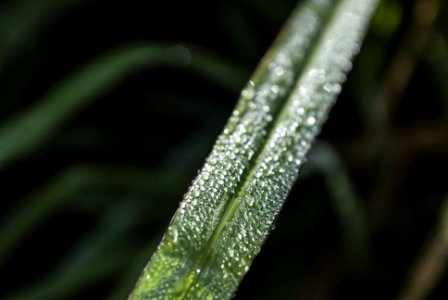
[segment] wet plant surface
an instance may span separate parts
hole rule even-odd
[[[293,85],[284,92],[285,81],[262,86],[263,76],[243,90],[251,74],[297,3],[293,1],[229,1],[204,4],[196,2],[170,4],[136,1],[67,1],[15,0],[2,3],[0,11],[0,205],[0,299],[125,299],[161,238],[179,204],[220,134],[220,140],[238,144],[238,139],[253,139],[253,146],[278,132],[288,115],[286,94],[294,93]],[[447,167],[447,48],[446,4],[433,0],[381,1],[362,48],[322,131],[309,153],[307,163],[293,150],[292,162],[282,150],[277,164],[284,164],[285,174],[300,161],[301,173],[273,226],[262,227],[271,233],[237,291],[235,299],[447,299],[444,255],[430,249],[446,249],[444,204],[447,190],[443,172]],[[271,118],[250,125],[264,129],[263,136],[242,135],[239,125],[246,116],[243,111],[222,131],[243,89],[242,98],[262,94]],[[245,178],[251,174],[260,183],[266,179],[262,153],[256,148],[250,161],[259,160],[258,168],[240,174]],[[307,108],[302,118],[305,131],[322,123],[316,109]],[[255,209],[259,203],[246,196],[233,203],[237,217],[240,205]],[[339,93],[339,82],[319,82],[321,92]],[[304,73],[316,79],[329,77],[317,67]],[[273,65],[266,74],[287,74],[286,66]],[[237,173],[246,163],[235,159],[227,172]],[[211,248],[232,252],[231,244],[217,244]],[[204,173],[204,167],[189,192],[191,197]],[[235,267],[225,272],[247,272],[245,267]],[[240,187],[227,175],[226,186]],[[199,189],[191,201],[205,197]],[[281,101],[269,103],[272,94]],[[225,234],[226,226],[217,227]]]

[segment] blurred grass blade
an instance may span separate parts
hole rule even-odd
[[[164,192],[165,197],[175,189],[169,187],[175,186],[177,178],[172,172],[156,171],[150,171],[139,169],[120,166],[85,166],[81,165],[72,167],[61,174],[54,180],[29,197],[18,209],[1,222],[0,231],[0,266],[4,263],[19,244],[39,226],[41,222],[53,214],[58,209],[68,204],[66,200],[72,195],[77,192],[85,190],[91,187],[102,187],[110,189],[120,187],[126,188],[128,190],[137,190],[139,186],[146,189],[145,193],[148,198],[152,195]],[[152,210],[161,212],[162,208]],[[92,202],[88,204],[92,207]]]
[[[68,0],[64,1],[54,0],[29,0],[21,1],[14,0],[3,4],[0,10],[0,73],[2,72],[5,64],[16,54],[29,46],[31,41],[35,39],[43,28],[54,20],[77,6],[89,2],[85,0]]]
[[[440,209],[440,215],[434,231],[430,233],[430,237],[421,253],[417,256],[409,273],[401,294],[395,299],[400,300],[417,300],[430,299],[431,294],[437,285],[441,283],[443,276],[447,269],[448,263],[448,197],[446,197]]]
[[[34,283],[29,286],[24,287],[12,294],[5,297],[4,299],[11,300],[19,300],[23,299],[32,300],[61,299],[67,298],[67,294],[73,296],[81,293],[90,286],[114,274],[121,272],[125,266],[127,260],[127,256],[133,253],[132,249],[124,243],[118,244],[117,240],[121,239],[127,235],[129,231],[135,224],[135,218],[141,212],[127,202],[124,198],[121,204],[113,207],[105,212],[100,220],[98,229],[82,239],[63,262],[57,265],[53,271],[48,275],[44,276]]]
[[[365,267],[368,255],[368,232],[365,215],[358,195],[355,191],[348,174],[344,167],[342,160],[335,149],[330,145],[324,142],[317,142],[310,153],[309,166],[315,166],[318,172],[324,176],[327,189],[331,197],[333,209],[338,217],[340,224],[342,237],[347,259],[351,260],[352,266],[358,269]]]
[[[156,248],[158,244],[162,231],[158,234],[154,235],[155,238],[150,241],[144,248],[133,257],[132,263],[128,266],[121,279],[115,287],[111,290],[110,294],[105,298],[108,300],[121,300],[126,299],[136,280],[141,272],[141,267],[147,260],[148,254],[153,252]]]
[[[5,123],[0,127],[0,172],[7,164],[11,163],[37,148],[56,132],[60,127],[92,101],[110,90],[130,73],[152,66],[164,65],[189,69],[208,79],[221,85],[226,88],[234,89],[239,88],[245,77],[244,73],[238,68],[222,60],[217,56],[195,47],[188,48],[178,44],[142,44],[124,47],[99,58],[59,84],[56,88],[31,107],[26,111]]]
[[[145,214],[145,218],[156,218],[151,213],[157,212],[158,215],[162,215],[167,206],[167,200],[179,192],[177,187],[182,186],[185,176],[201,158],[204,154],[210,142],[206,133],[199,131],[182,142],[167,153],[160,170],[147,170],[140,168],[118,165],[78,165],[70,167],[59,174],[47,184],[22,201],[18,209],[9,214],[5,219],[0,221],[0,266],[5,262],[18,245],[56,211],[61,208],[69,206],[74,203],[70,201],[71,196],[93,188],[98,189],[105,189],[113,193],[118,189],[142,193],[147,198],[154,198],[158,195],[163,195],[164,203],[150,203],[153,201],[146,201],[146,210],[148,205],[155,207]],[[95,206],[84,193],[82,199],[77,199],[75,206],[87,206],[91,208]],[[108,202],[112,201],[114,197],[107,195]],[[212,126],[207,123],[203,126],[207,129]],[[189,151],[188,155],[183,154]]]
[[[310,0],[294,12],[289,22],[241,94],[241,98],[205,164],[183,200],[162,241],[136,285],[129,299],[227,299],[231,297],[266,238],[312,142],[326,118],[328,111],[341,89],[341,85],[351,67],[351,58],[359,49],[359,44],[377,0],[342,0],[338,1]]]

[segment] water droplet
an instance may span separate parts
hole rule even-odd
[[[308,117],[307,121],[306,121],[309,126],[313,126],[316,122],[316,120],[313,116],[309,116],[311,117]]]
[[[241,133],[245,133],[247,131],[245,126],[241,124],[238,126],[238,128]]]
[[[178,239],[178,232],[175,228],[172,232],[173,238],[173,242],[176,243]]]
[[[316,69],[314,68],[310,70],[308,74],[314,78],[318,80],[323,80],[325,77],[325,70],[321,69]]]
[[[323,87],[326,92],[338,94],[341,92],[341,88],[340,84],[336,83],[326,83]]]
[[[246,88],[245,90],[244,88],[241,94],[244,98],[248,98],[249,99],[253,97],[254,96],[254,92],[253,88]]]
[[[360,47],[360,44],[358,42],[354,42],[352,45],[351,49],[353,54],[355,55],[359,53],[361,45]]]
[[[274,74],[277,76],[282,76],[285,72],[285,70],[280,66],[276,67],[274,70]]]
[[[255,197],[250,197],[247,202],[249,206],[253,206],[253,205],[255,202]]]

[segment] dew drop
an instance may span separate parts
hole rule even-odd
[[[172,233],[173,237],[173,242],[176,243],[178,239],[178,233],[177,229],[174,229]]]
[[[316,69],[314,68],[310,70],[308,74],[314,78],[318,80],[321,80],[325,78],[325,71],[322,69]]]
[[[285,70],[283,69],[284,68],[279,66],[274,69],[274,74],[277,76],[282,76],[285,72]]]
[[[253,97],[254,95],[254,91],[251,87],[250,89],[247,88],[243,90],[241,94],[244,98],[248,98],[249,99]]]
[[[326,92],[338,94],[341,92],[341,88],[340,84],[336,83],[326,83],[323,87]]]
[[[316,120],[313,116],[309,116],[311,117],[308,117],[307,121],[306,121],[309,126],[313,126],[316,122]]]

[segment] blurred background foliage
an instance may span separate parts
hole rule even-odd
[[[160,1],[114,0],[8,0],[0,6],[0,299],[125,299],[160,238],[189,184],[202,164],[237,100],[239,92],[296,3],[292,0]],[[237,293],[237,299],[448,299],[448,273],[445,269],[448,250],[448,186],[446,172],[448,167],[448,10],[444,0],[389,0],[381,2],[364,45],[342,93],[276,223],[276,227]]]

